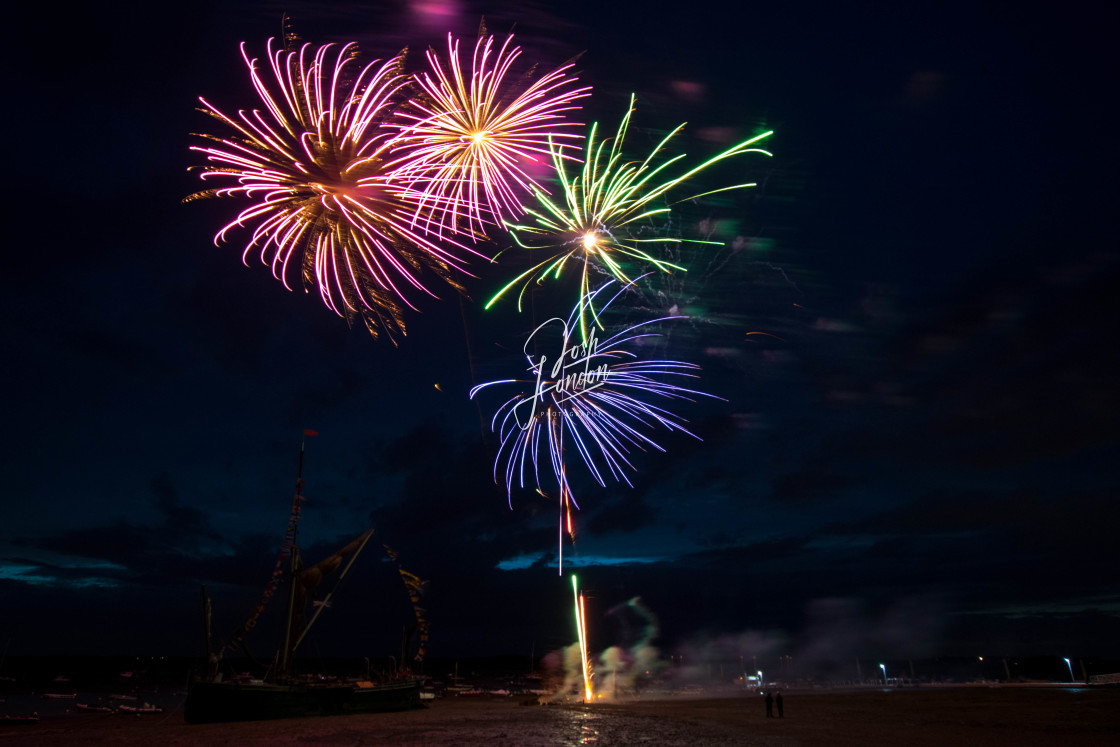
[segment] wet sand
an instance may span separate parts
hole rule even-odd
[[[650,700],[612,704],[533,706],[506,697],[454,698],[435,701],[422,710],[399,713],[201,725],[185,725],[180,711],[154,716],[130,717],[108,714],[81,714],[33,725],[0,727],[0,747],[31,745],[49,747],[74,744],[171,747],[182,745],[555,745],[757,745],[761,747],[834,746],[901,744],[923,747],[960,744],[1027,747],[1065,745],[1116,745],[1120,734],[1120,689],[1009,687],[976,686],[888,691],[816,692],[785,692],[785,719],[766,719],[763,700],[756,695],[727,698]]]

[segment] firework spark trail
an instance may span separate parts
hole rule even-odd
[[[573,574],[572,583],[575,617],[581,658],[584,687],[584,702],[591,702],[593,698],[593,692],[591,682],[591,668],[588,655],[588,647],[586,635],[586,621],[584,597],[578,590],[578,578]]]
[[[672,383],[677,377],[696,378],[700,367],[690,363],[663,359],[644,360],[631,348],[639,341],[658,336],[651,326],[681,316],[652,319],[627,327],[599,342],[594,332],[581,344],[577,322],[597,295],[607,290],[615,280],[582,298],[566,320],[554,317],[537,328],[523,346],[531,378],[500,380],[481,384],[470,390],[471,399],[486,387],[505,384],[529,385],[532,391],[515,394],[497,409],[490,425],[501,439],[494,465],[495,482],[503,471],[511,508],[513,488],[526,486],[527,472],[532,470],[536,488],[543,496],[541,448],[548,449],[548,462],[560,492],[562,540],[564,517],[570,521],[570,507],[579,509],[569,485],[566,459],[574,449],[595,480],[605,487],[607,477],[632,486],[626,471],[636,469],[628,457],[633,449],[665,451],[643,431],[659,427],[697,437],[685,427],[683,418],[649,400],[691,400],[695,397],[718,397]],[[561,352],[554,360],[543,354],[535,359],[528,351],[538,333],[548,328],[560,327]],[[622,285],[600,310],[601,314],[634,283]]]
[[[486,35],[479,37],[467,67],[461,58],[459,42],[449,34],[446,63],[431,49],[426,54],[431,71],[413,77],[422,95],[413,101],[414,111],[401,113],[406,121],[393,141],[394,163],[409,186],[423,191],[422,205],[432,208],[425,216],[425,227],[438,233],[461,230],[464,223],[472,234],[483,234],[486,225],[500,225],[506,217],[517,218],[524,214],[523,202],[531,190],[543,190],[522,166],[525,162],[550,162],[554,150],[563,159],[564,139],[580,137],[563,129],[576,124],[565,120],[565,113],[578,109],[573,102],[590,94],[590,87],[575,88],[576,78],[570,74],[570,63],[532,81],[528,86],[511,80],[510,70],[522,52],[510,35],[495,52],[495,37]]]
[[[685,268],[651,255],[642,245],[688,242],[721,245],[721,242],[682,239],[671,235],[643,235],[653,216],[666,217],[674,204],[714,193],[755,186],[751,183],[729,185],[665,203],[667,194],[715,163],[746,153],[771,154],[752,146],[772,134],[770,130],[740,143],[675,176],[669,176],[672,167],[685,157],[683,153],[655,164],[655,160],[685,125],[680,125],[662,139],[643,161],[626,160],[622,150],[635,104],[633,97],[614,137],[596,141],[598,124],[593,125],[586,141],[584,160],[577,173],[569,176],[560,149],[552,148],[553,161],[561,183],[564,201],[553,200],[541,187],[531,188],[539,208],[525,211],[536,222],[506,225],[518,246],[527,250],[548,252],[549,256],[500,289],[485,306],[489,308],[510,289],[521,284],[518,309],[527,288],[550,277],[559,278],[567,262],[581,266],[580,296],[590,296],[593,272],[601,272],[623,282],[630,282],[626,263],[633,261],[646,263],[665,273]],[[581,315],[581,331],[586,339],[589,320]],[[593,320],[597,313],[590,303],[585,312]]]
[[[404,334],[401,304],[412,307],[407,294],[418,292],[434,297],[422,278],[427,271],[454,285],[451,270],[465,270],[463,257],[480,253],[450,238],[436,242],[414,227],[416,212],[433,200],[406,186],[388,164],[386,153],[393,131],[384,126],[397,107],[400,89],[408,82],[403,73],[403,55],[360,66],[356,45],[302,46],[297,52],[275,48],[271,38],[266,49],[272,80],[267,82],[243,43],[240,50],[264,110],[241,110],[231,117],[202,97],[203,110],[237,134],[221,137],[202,134],[213,145],[191,147],[211,164],[200,169],[200,178],[229,180],[235,184],[194,193],[185,200],[232,196],[254,200],[236,218],[217,232],[214,243],[221,244],[232,230],[255,225],[242,257],[246,265],[253,250],[290,291],[292,272],[299,272],[305,290],[315,286],[325,306],[349,320],[360,316],[373,336]]]

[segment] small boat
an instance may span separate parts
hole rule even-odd
[[[0,725],[24,725],[39,724],[39,717],[37,713],[33,713],[32,715],[26,716],[14,716],[6,715],[0,718]]]
[[[48,699],[74,699],[77,697],[77,693],[43,693],[41,697]]]
[[[76,708],[81,711],[88,712],[114,713],[117,711],[113,707],[105,705],[96,705],[80,703],[76,703]]]
[[[117,708],[117,712],[129,714],[155,714],[163,712],[163,708],[148,703],[144,703],[138,706],[122,705]]]

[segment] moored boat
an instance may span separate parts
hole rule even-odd
[[[164,708],[146,703],[141,704],[137,706],[123,705],[118,706],[117,710],[119,713],[132,714],[154,714],[163,713]]]
[[[88,712],[115,713],[117,710],[110,706],[79,703],[76,703],[76,708],[81,711]]]
[[[17,716],[5,715],[0,718],[0,725],[31,725],[38,724],[40,719],[37,713],[30,714],[32,715]]]
[[[307,684],[196,682],[188,695],[185,711],[186,722],[193,723],[256,720],[400,711],[421,707],[420,680],[404,678],[384,683],[357,681],[353,683]]]

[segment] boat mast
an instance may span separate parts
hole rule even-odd
[[[201,609],[203,626],[204,642],[204,651],[208,663],[212,656],[211,637],[211,603],[206,590],[206,585],[201,585]]]
[[[291,649],[290,640],[292,623],[295,610],[295,603],[297,576],[300,562],[297,540],[297,527],[293,526],[292,530],[289,578],[289,599],[284,636],[282,642],[282,652],[279,672],[286,675],[289,670]],[[318,434],[314,431],[304,429],[300,447],[296,486],[295,505],[299,506],[302,501],[302,492],[304,481],[302,477],[306,436]]]

